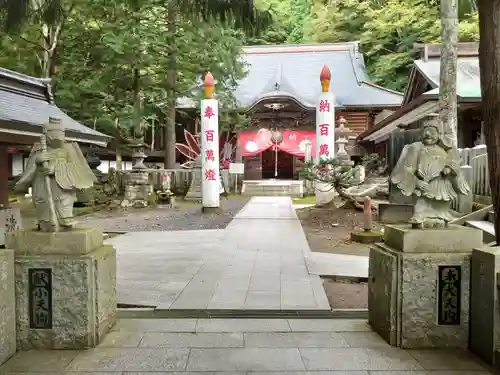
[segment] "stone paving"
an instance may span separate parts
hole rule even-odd
[[[187,309],[208,310],[329,310],[330,307],[319,276],[309,274],[305,259],[311,252],[304,234],[289,197],[253,197],[251,201],[241,210],[225,230],[212,230],[181,232],[134,232],[108,240],[116,247],[118,252],[118,302],[124,304],[156,307],[157,309],[182,310]]]
[[[407,351],[391,347],[371,331],[365,320],[324,319],[320,320],[246,319],[233,320],[221,319],[172,319],[168,320],[138,319],[126,319],[119,322],[98,348],[82,351],[36,351],[20,352],[0,369],[0,375],[168,375],[194,374],[203,375],[279,375],[283,374],[306,375],[491,375],[484,367],[467,352],[453,351]]]
[[[365,256],[343,254],[327,253],[311,252],[306,258],[307,267],[310,274],[325,276],[337,276],[359,278],[368,278],[368,271],[369,257]]]

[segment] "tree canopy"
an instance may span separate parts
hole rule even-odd
[[[359,41],[371,79],[378,84],[398,90],[404,90],[414,56],[413,43],[434,43],[440,40],[439,0],[262,0],[256,1],[168,0],[0,0],[0,20],[4,27],[1,36],[0,66],[31,75],[53,78],[57,104],[78,121],[109,133],[117,122],[126,129],[156,120],[158,124],[170,127],[169,138],[176,137],[171,131],[175,125],[175,103],[179,98],[186,97],[198,102],[201,94],[200,85],[204,73],[210,70],[217,80],[217,94],[222,104],[221,123],[227,128],[245,122],[244,109],[238,107],[233,93],[239,79],[245,76],[246,67],[240,56],[242,46],[248,44],[269,44]],[[460,41],[478,41],[478,17],[474,0],[462,0],[460,10]]]

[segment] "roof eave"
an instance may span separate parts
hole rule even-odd
[[[384,128],[386,126],[412,110],[428,101],[437,99],[437,95],[428,95],[424,96],[422,95],[405,105],[401,107],[391,115],[381,121],[377,124],[371,128],[358,135],[357,140],[361,141],[373,133]]]
[[[316,106],[305,103],[295,96],[291,94],[285,93],[278,93],[280,94],[264,96],[260,96],[256,99],[249,105],[247,110],[250,111],[254,110],[258,105],[264,102],[275,99],[289,99],[296,103],[300,107],[305,110],[314,110]]]
[[[0,121],[0,133],[4,133],[37,138],[41,136],[43,130],[42,126],[22,122],[6,121]],[[112,137],[103,134],[102,136],[91,134],[86,134],[71,130],[72,129],[66,129],[65,134],[67,140],[82,143],[87,143],[96,145],[106,147]]]

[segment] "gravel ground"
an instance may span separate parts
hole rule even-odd
[[[180,202],[176,208],[159,207],[152,209],[133,209],[125,211],[107,212],[98,212],[77,218],[80,226],[96,226],[101,228],[105,231],[122,231],[126,232],[139,231],[168,231],[189,230],[212,229],[224,229],[249,200],[247,197],[231,197],[227,199],[221,197],[220,204],[222,211],[221,213],[202,213],[199,204],[187,202]]]
[[[335,204],[331,204],[324,207],[310,207],[296,210],[307,238],[310,247],[313,252],[319,252],[365,256],[369,256],[369,245],[365,245],[350,241],[350,232],[363,227],[363,213],[352,208],[348,207],[337,208]],[[362,309],[367,308],[367,283],[361,283],[345,281],[344,282],[323,278],[323,285],[332,309]],[[378,229],[375,212],[373,216],[374,222],[374,226]]]

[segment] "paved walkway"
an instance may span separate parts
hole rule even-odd
[[[330,307],[319,276],[309,274],[305,259],[311,252],[299,221],[288,197],[254,197],[238,214],[225,230],[215,230],[171,232],[134,232],[108,240],[118,249],[118,301],[124,304],[151,306],[158,309],[233,310],[329,310]]]
[[[19,353],[0,369],[1,375],[49,375],[196,375],[282,375],[286,374],[305,375],[491,375],[466,352],[440,351],[407,351],[390,347],[372,332],[365,321],[328,319],[318,320],[263,320],[227,320],[223,319],[201,320],[186,319],[174,320],[140,320],[126,319],[119,322],[98,348],[80,352],[70,351],[32,351]]]

